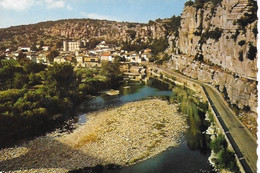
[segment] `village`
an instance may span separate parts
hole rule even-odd
[[[105,61],[109,61],[113,62],[115,60],[122,62],[120,63],[138,65],[144,62],[148,62],[152,55],[151,49],[145,49],[138,52],[134,51],[130,51],[122,50],[121,47],[117,47],[106,43],[105,41],[101,41],[94,49],[88,50],[84,46],[88,43],[83,40],[63,40],[63,48],[55,50],[49,46],[44,46],[40,47],[40,45],[36,45],[38,50],[34,51],[29,47],[20,47],[15,51],[10,51],[10,49],[6,49],[4,56],[4,59],[9,60],[18,60],[18,57],[21,53],[29,60],[36,63],[41,63],[46,65],[50,65],[53,63],[72,63],[76,68],[93,67],[101,67],[101,62]],[[52,59],[49,58],[50,53],[55,51]]]

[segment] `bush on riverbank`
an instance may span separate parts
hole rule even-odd
[[[231,151],[226,147],[228,147],[227,142],[224,136],[225,135],[219,134],[216,139],[212,140],[210,145],[212,150],[216,153],[217,157],[214,161],[217,166],[218,169],[226,169],[232,172],[239,173],[239,169],[237,165],[236,164],[235,153]]]
[[[185,87],[175,86],[173,90],[175,99],[176,99],[178,104],[180,102],[179,111],[187,115],[188,125],[190,126],[190,130],[187,133],[187,138],[190,139],[194,139],[192,140],[188,140],[188,144],[190,148],[194,149],[198,149],[202,152],[206,152],[205,153],[209,151],[209,140],[210,142],[209,136],[206,135],[201,132],[207,130],[209,123],[206,121],[204,121],[206,112],[207,112],[208,108],[208,104],[207,102],[203,102],[197,97],[195,97],[195,92]],[[199,140],[194,140],[196,139],[201,139]]]
[[[19,140],[29,137],[37,136],[50,130],[58,126],[54,124],[60,124],[55,120],[59,119],[61,122],[74,115],[74,111],[76,107],[87,94],[95,95],[99,91],[111,87],[116,87],[122,78],[122,73],[117,73],[119,69],[118,63],[104,64],[100,71],[87,69],[83,72],[75,71],[73,65],[66,63],[59,64],[55,63],[51,66],[46,67],[35,63],[28,63],[22,65],[6,66],[0,69],[0,77],[7,78],[9,80],[0,80],[0,86],[2,91],[0,91],[0,148],[6,146]]]

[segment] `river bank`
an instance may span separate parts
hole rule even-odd
[[[111,164],[126,166],[136,163],[154,156],[172,146],[178,146],[182,134],[186,131],[187,127],[185,117],[179,114],[175,105],[158,99],[154,99],[128,103],[119,107],[92,113],[87,115],[87,123],[79,127],[73,133],[60,133],[56,132],[36,139],[28,143],[18,147],[1,150],[0,162],[1,170],[7,171],[30,172],[65,172],[69,170],[85,167],[91,167],[100,164],[104,165]]]

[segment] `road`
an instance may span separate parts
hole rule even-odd
[[[192,81],[202,86],[213,108],[213,109],[217,116],[224,130],[242,165],[247,172],[253,172],[253,173],[257,172],[256,163],[257,165],[257,152],[256,154],[257,144],[256,140],[252,135],[241,122],[230,108],[218,91],[212,86],[187,77],[180,74],[169,69],[152,65],[148,65],[154,68],[158,68],[168,74],[178,77],[183,78],[187,80]]]

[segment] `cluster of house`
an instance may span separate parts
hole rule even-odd
[[[146,49],[138,52],[132,51],[130,52],[123,50],[119,47],[112,46],[107,44],[103,41],[97,45],[94,49],[90,50],[87,50],[83,48],[81,48],[84,43],[85,45],[85,42],[77,41],[64,41],[63,44],[63,50],[60,54],[59,56],[54,58],[54,62],[60,63],[67,62],[75,63],[77,67],[87,67],[100,66],[102,61],[113,61],[117,58],[121,61],[132,63],[140,63],[143,61],[149,61],[152,55],[151,50],[152,49]]]
[[[42,46],[41,49],[41,51],[34,51],[29,47],[17,47],[19,48],[15,51],[10,51],[10,49],[6,49],[4,55],[5,53],[5,59],[10,60],[12,59],[17,60],[20,53],[21,53],[25,54],[26,58],[27,58],[33,62],[38,63],[48,64],[47,56],[50,50],[50,47],[48,46]],[[40,46],[38,45],[35,47],[40,48]]]
[[[117,58],[122,61],[129,63],[135,63],[139,64],[143,61],[149,61],[152,55],[151,49],[145,49],[139,52],[133,51],[130,52],[123,50],[119,47],[112,46],[107,44],[103,41],[97,45],[94,49],[90,50],[83,48],[86,42],[80,41],[69,41],[65,40],[67,41],[63,41],[63,49],[59,51],[59,55],[54,58],[54,62],[58,63],[62,63],[66,62],[73,63],[78,67],[87,67],[100,66],[102,61],[113,61]],[[19,47],[17,51],[13,52],[6,50],[6,59],[16,59],[19,54],[19,52],[23,52],[27,58],[34,62],[39,63],[49,64],[50,63],[47,58],[48,52],[49,54],[50,47],[46,46],[42,46],[42,51],[34,52],[28,47]]]

